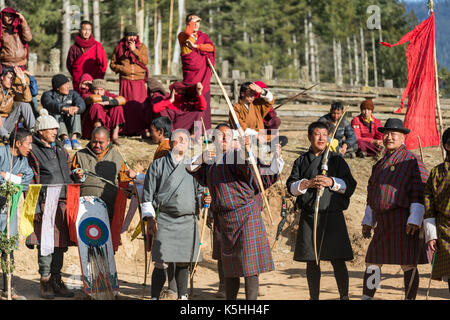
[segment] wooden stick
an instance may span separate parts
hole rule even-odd
[[[443,133],[444,132],[442,114],[440,104],[439,92],[438,71],[436,52],[435,38],[434,40],[434,58],[435,80],[435,89],[436,103],[436,107],[438,115],[439,123],[439,134],[441,138]],[[433,0],[430,0],[429,3],[430,12],[433,13],[434,11],[434,4]],[[445,161],[445,153],[443,144],[440,144],[442,156],[444,161]]]
[[[207,58],[209,65],[212,70],[215,77],[222,91],[228,106],[233,119],[238,131],[241,138],[244,139],[244,132],[241,126],[230,100],[222,83],[216,71],[209,58]],[[270,220],[272,225],[274,224],[270,208],[269,203],[265,194],[265,191],[263,183],[257,166],[256,161],[252,153],[246,145],[245,148],[249,156],[249,159],[254,170],[262,196],[266,205]]]
[[[288,98],[287,100],[276,107],[273,109],[276,110],[287,103],[300,96],[304,94],[304,93],[318,85],[320,84],[318,83],[317,83],[312,86],[306,89],[301,92],[300,93]]]
[[[420,136],[419,135],[417,136],[420,150],[421,158],[422,162],[424,162],[423,150],[422,149]]]
[[[197,256],[195,261],[194,266],[191,273],[190,278],[193,279],[200,255],[201,251],[202,243],[204,235],[208,213],[209,205],[204,207],[202,220],[202,228],[200,238],[200,244],[198,249]],[[205,195],[208,194],[209,194],[208,188],[206,188],[205,191]]]

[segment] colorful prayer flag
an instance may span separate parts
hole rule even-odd
[[[46,197],[42,221],[41,238],[41,255],[45,257],[54,252],[54,233],[55,217],[62,185],[53,185],[47,187]]]
[[[24,203],[22,212],[23,212],[22,216],[20,220],[19,228],[20,232],[24,237],[28,237],[34,230],[34,216],[36,211],[36,207],[38,199],[42,185],[40,184],[32,184],[34,185],[29,185],[26,197]]]
[[[67,195],[66,212],[69,235],[71,241],[77,244],[77,233],[76,224],[79,207],[80,199],[80,185],[76,184],[68,185],[67,186]]]

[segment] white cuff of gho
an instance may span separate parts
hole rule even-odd
[[[438,238],[437,235],[436,221],[435,218],[428,218],[423,221],[425,234],[425,238],[426,242],[429,242],[431,240],[435,240]]]
[[[290,189],[292,195],[297,196],[302,195],[306,193],[307,189],[301,190],[300,187],[301,183],[308,179],[303,179],[299,181],[297,181],[291,184]]]
[[[191,159],[190,164],[188,164],[186,165],[186,169],[191,172],[193,172],[197,171],[200,167],[200,165],[198,164],[194,164],[199,158],[203,156],[203,154],[199,154],[201,155],[196,156]]]
[[[263,97],[267,102],[271,102],[273,99],[273,95],[266,87],[265,89],[261,95],[261,97]]]
[[[423,204],[417,203],[412,203],[410,207],[410,214],[408,218],[407,224],[413,224],[419,226],[421,226],[423,219],[425,211],[425,208]]]
[[[374,227],[376,223],[373,212],[370,206],[368,205],[366,205],[364,218],[363,219],[361,224],[371,226],[372,228]]]
[[[143,203],[142,204],[142,217],[151,217],[155,218],[156,217],[156,213],[153,206],[151,202],[145,202]]]
[[[330,187],[330,190],[333,191],[344,194],[346,190],[346,185],[345,181],[339,178],[331,177],[332,178],[334,182],[332,187]]]
[[[282,172],[283,168],[285,163],[281,156],[279,157],[281,158],[276,158],[274,155],[274,157],[271,164],[270,169],[273,174],[278,174]]]
[[[9,180],[15,184],[20,184],[22,180],[22,177],[9,173],[11,172],[6,172],[4,181],[9,181]]]

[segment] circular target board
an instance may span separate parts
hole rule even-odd
[[[99,219],[94,217],[90,217],[81,222],[78,229],[79,235],[81,240],[87,245],[96,245],[101,246],[107,242],[109,233],[106,225],[103,221]]]

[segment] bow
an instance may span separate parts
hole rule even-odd
[[[279,108],[285,104],[302,95],[309,90],[313,88],[319,84],[320,83],[317,83],[312,86],[306,89],[301,92],[300,93],[288,98],[287,100],[276,107],[272,110],[275,110]]]
[[[200,255],[204,234],[206,223],[208,212],[209,207],[210,205],[205,203],[203,206],[203,218],[202,216],[203,221],[201,233],[199,246],[197,256],[190,276],[191,280],[193,279],[197,265]],[[208,188],[206,188],[204,194],[206,196],[210,195],[209,194],[209,192]]]
[[[223,85],[216,71],[209,58],[207,58],[210,67],[221,89],[224,96],[235,124],[241,138],[244,139],[244,132],[241,126],[234,109]],[[245,145],[246,152],[248,153],[249,159],[255,173],[260,190],[264,201],[266,205],[270,220],[273,226],[273,220],[270,208],[269,203],[266,196],[264,187],[261,176],[258,169],[256,161],[250,149]]]
[[[322,187],[317,189],[315,204],[314,218],[313,237],[314,250],[315,256],[316,264],[319,265],[319,257],[317,249],[317,233],[318,219],[320,199],[324,192],[324,188]],[[333,133],[329,142],[322,160],[321,170],[321,174],[326,176],[328,169],[328,162],[329,152],[331,147],[331,143],[333,140],[338,128],[348,109],[348,105],[344,110],[342,115],[335,127]],[[321,246],[323,241],[323,237],[322,236]],[[324,229],[323,235],[325,231]]]
[[[285,194],[285,190],[282,182],[281,173],[280,174],[280,178],[281,198],[282,201],[281,206],[281,210],[280,214],[281,218],[282,218],[277,227],[277,231],[275,239],[271,249],[272,250],[274,249],[279,238],[283,230],[283,226],[284,226],[287,220],[287,208]]]

